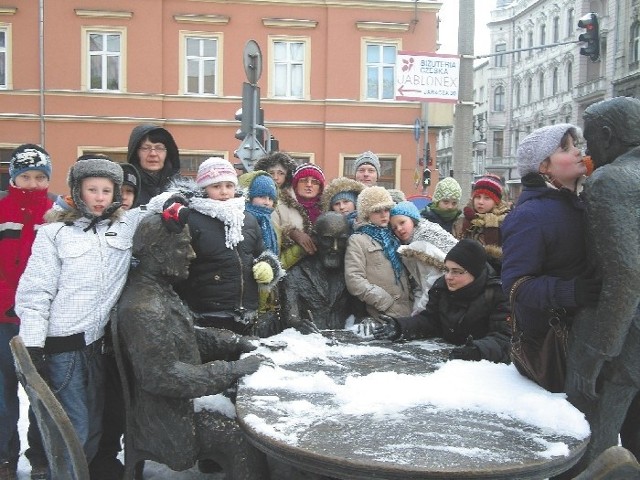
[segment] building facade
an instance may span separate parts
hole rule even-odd
[[[328,178],[353,174],[353,161],[360,152],[372,150],[382,158],[382,184],[404,190],[407,195],[418,189],[415,183],[417,164],[413,127],[423,110],[418,102],[394,101],[395,56],[400,50],[436,52],[438,15],[441,3],[435,1],[371,0],[346,1],[182,0],[0,0],[0,173],[6,188],[8,156],[13,147],[26,142],[41,144],[51,153],[54,165],[51,191],[66,192],[66,170],[81,153],[105,153],[123,162],[130,132],[138,123],[154,123],[169,129],[180,147],[183,174],[194,175],[200,162],[213,154],[232,160],[240,143],[234,136],[240,124],[234,117],[241,104],[243,82],[247,82],[242,53],[248,39],[256,40],[262,52],[262,73],[257,82],[266,125],[282,149],[298,160],[315,162],[324,169]],[[429,112],[429,139],[433,146],[442,121]]]

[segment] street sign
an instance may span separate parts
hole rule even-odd
[[[262,72],[262,57],[260,48],[258,44],[255,40],[249,40],[246,44],[243,53],[243,63],[246,76],[249,83],[256,84],[260,77]]]
[[[253,171],[254,165],[258,159],[264,156],[267,152],[257,139],[253,133],[249,133],[244,139],[233,155],[241,160],[247,172]]]
[[[426,101],[456,103],[458,99],[460,58],[455,55],[400,51],[396,59],[395,100]]]
[[[416,142],[420,141],[422,125],[420,118],[416,118],[414,125],[414,138]]]

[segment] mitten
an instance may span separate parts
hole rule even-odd
[[[384,315],[380,315],[379,319],[385,322],[381,326],[374,328],[372,333],[375,339],[380,340],[396,340],[400,337],[401,331],[400,327],[396,320],[390,316]]]
[[[584,276],[575,278],[574,293],[575,304],[580,307],[593,307],[597,306],[602,285],[602,279],[599,277]]]
[[[256,263],[253,267],[253,276],[257,283],[263,284],[267,284],[273,281],[274,277],[273,270],[269,263],[265,261],[261,261]]]
[[[46,359],[44,349],[40,347],[27,347],[27,350],[36,370],[41,377],[46,381],[47,380],[46,367]]]
[[[461,347],[457,347],[452,350],[449,355],[449,360],[457,359],[471,361],[477,361],[481,360],[481,353],[479,348],[475,345],[473,341],[473,337],[469,335],[466,340],[465,345]]]

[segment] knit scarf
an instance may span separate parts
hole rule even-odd
[[[216,218],[223,222],[225,226],[225,244],[227,248],[232,249],[240,242],[244,239],[242,232],[244,221],[245,199],[242,197],[234,198],[224,201],[195,197],[191,199],[189,207],[199,212],[212,218]]]
[[[389,228],[377,226],[372,224],[364,224],[357,230],[369,236],[383,247],[383,251],[385,256],[390,262],[394,271],[396,283],[400,280],[403,269],[403,265],[400,256],[397,251],[400,244],[398,239]]]
[[[435,213],[441,218],[445,221],[448,222],[456,219],[462,212],[459,208],[448,209],[444,209],[439,207],[434,203],[429,205],[429,209]]]
[[[260,206],[251,204],[247,204],[245,208],[249,213],[253,214],[261,228],[263,241],[265,248],[269,250],[277,256],[279,255],[279,250],[276,232],[271,221],[271,215],[273,211],[273,208],[265,206]]]
[[[321,213],[320,202],[320,195],[312,199],[305,199],[297,198],[298,203],[307,211],[310,220],[313,225],[316,220]]]

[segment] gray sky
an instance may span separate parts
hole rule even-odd
[[[440,25],[440,42],[443,44],[438,53],[457,53],[458,20],[459,20],[458,0],[442,0],[443,5],[440,11],[441,24]],[[475,0],[475,55],[486,53],[490,53],[490,41],[489,32],[486,26],[490,19],[490,10],[495,8],[495,0],[491,1],[487,0]]]

